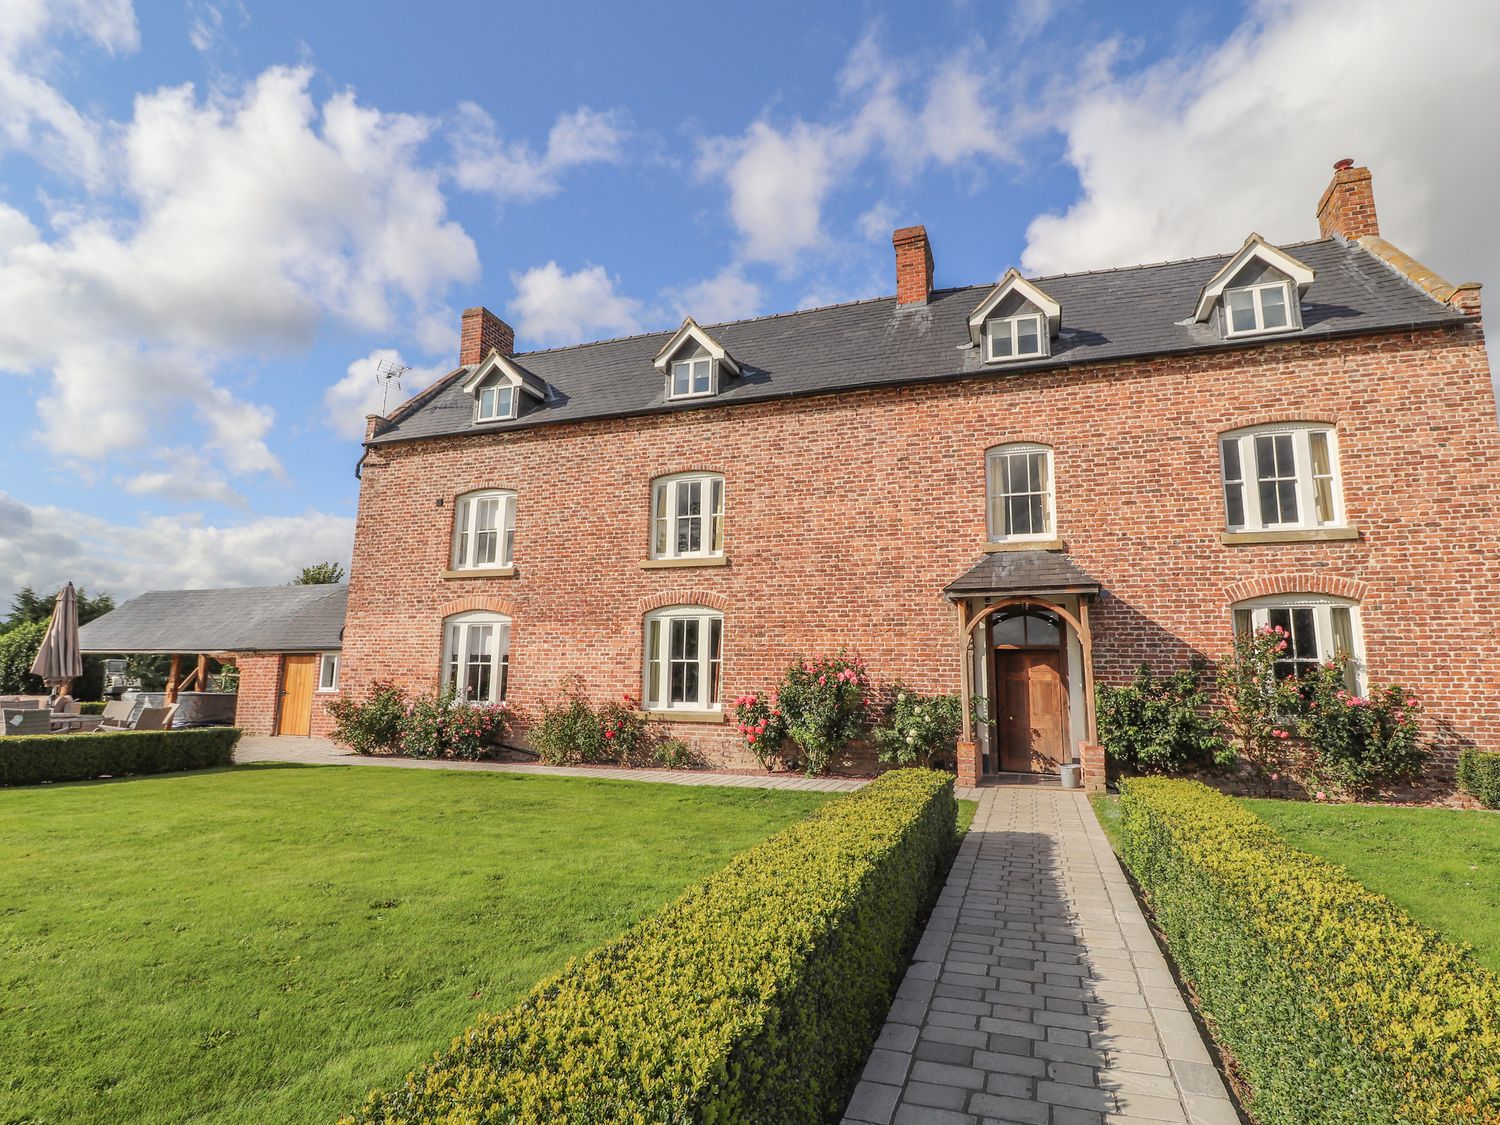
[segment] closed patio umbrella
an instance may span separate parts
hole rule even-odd
[[[80,648],[76,593],[70,581],[57,597],[52,617],[31,670],[31,674],[39,677],[50,687],[57,688],[59,694],[65,692],[73,680],[82,676],[83,669]]]

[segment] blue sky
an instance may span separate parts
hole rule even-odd
[[[938,285],[980,283],[1015,265],[1038,274],[1230,250],[1252,229],[1283,242],[1314,237],[1313,207],[1334,159],[1348,154],[1373,167],[1385,235],[1454,279],[1488,280],[1500,256],[1490,205],[1500,138],[1463,120],[1500,91],[1500,11],[1428,12],[1395,0],[1276,0],[1220,5],[1033,0],[1009,3],[684,5],[680,4],[264,3],[257,0],[0,0],[0,392],[7,437],[0,449],[0,592],[71,580],[126,596],[147,588],[285,581],[303,562],[347,557],[358,490],[353,475],[363,414],[381,404],[373,370],[383,357],[409,364],[407,394],[448,369],[456,356],[458,309],[484,303],[513,323],[521,350],[673,326],[688,312],[705,323],[892,292],[891,228],[922,221],[933,239]]]

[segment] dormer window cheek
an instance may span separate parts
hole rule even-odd
[[[1227,337],[1283,330],[1293,327],[1289,288],[1287,282],[1277,282],[1225,290],[1224,296],[1225,326]]]
[[[1014,317],[992,319],[986,323],[986,362],[998,362],[1045,356],[1047,336],[1041,315],[1028,314]]]
[[[516,415],[517,388],[509,383],[502,383],[498,385],[481,388],[478,395],[476,421],[492,421],[513,419]]]
[[[671,366],[671,374],[670,397],[674,399],[709,395],[713,393],[713,360],[708,357],[674,362]]]

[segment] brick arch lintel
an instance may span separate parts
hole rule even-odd
[[[1023,444],[1031,444],[1053,449],[1055,445],[1054,439],[1039,431],[1022,430],[1024,431],[1003,431],[998,435],[986,440],[985,451],[988,452],[1005,446]]]
[[[655,610],[673,606],[701,606],[717,610],[722,613],[727,612],[729,607],[729,600],[721,594],[708,591],[685,588],[672,588],[649,596],[638,601],[638,614],[642,616]]]
[[[1222,434],[1261,426],[1280,425],[1324,425],[1336,428],[1340,425],[1337,417],[1322,413],[1311,415],[1289,415],[1285,410],[1235,417],[1219,427],[1217,433]]]
[[[1365,601],[1369,589],[1365,582],[1356,579],[1316,573],[1291,573],[1245,579],[1225,586],[1225,592],[1229,602],[1235,603],[1254,598],[1276,595],[1297,594],[1316,594],[1347,599],[1357,602]]]
[[[439,616],[444,618],[461,613],[475,611],[487,611],[513,618],[517,615],[515,604],[510,598],[482,595],[472,595],[447,601],[439,607]]]

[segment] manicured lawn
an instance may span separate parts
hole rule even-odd
[[[1247,800],[1243,803],[1299,848],[1339,864],[1364,885],[1390,898],[1418,920],[1449,937],[1472,945],[1480,961],[1500,972],[1500,815],[1488,812],[1332,805],[1266,800]]]
[[[502,1009],[569,958],[619,933],[749,847],[814,808],[829,795],[419,770],[258,766],[219,772],[0,792],[0,1123],[328,1122],[375,1086],[390,1086],[482,1012]]]

